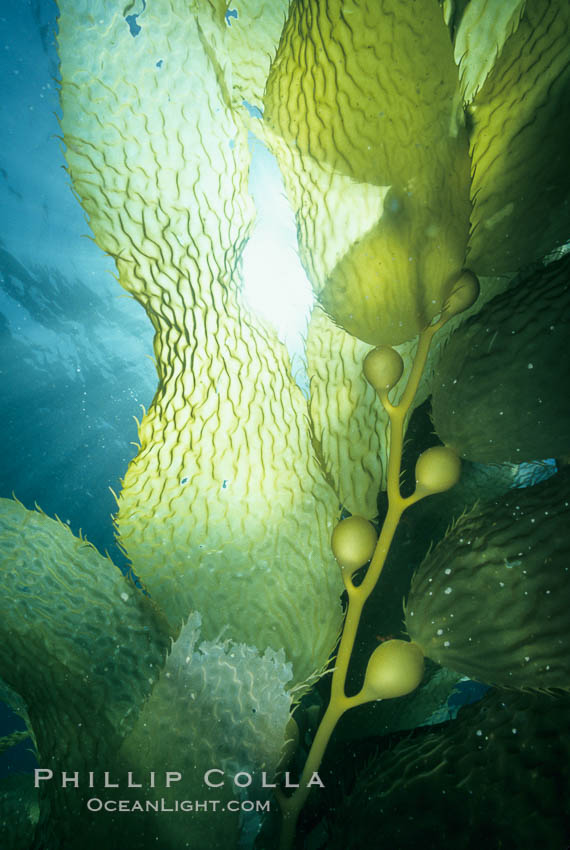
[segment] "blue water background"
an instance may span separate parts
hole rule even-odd
[[[116,506],[110,488],[118,493],[137,438],[134,416],[141,417],[141,404],[149,407],[156,385],[156,373],[148,355],[152,355],[152,330],[142,308],[123,292],[113,277],[114,265],[92,242],[84,214],[72,193],[64,161],[58,118],[57,58],[55,40],[57,8],[53,0],[0,0],[0,56],[2,145],[0,151],[0,497],[16,496],[29,509],[36,503],[50,516],[57,514],[76,534],[80,531],[103,552],[107,550],[117,565],[125,562],[114,543],[111,516]],[[28,742],[0,756],[0,774],[29,766]],[[0,736],[14,729],[13,717],[0,702]]]

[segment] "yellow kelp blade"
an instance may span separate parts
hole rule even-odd
[[[226,636],[260,648],[284,648],[299,680],[324,664],[339,630],[341,581],[329,547],[330,533],[338,512],[338,498],[324,478],[312,451],[305,400],[290,378],[286,350],[239,304],[239,260],[255,214],[247,189],[249,158],[246,127],[234,105],[245,92],[233,92],[230,50],[240,30],[244,39],[265,19],[252,19],[250,28],[227,26],[219,4],[156,0],[137,16],[138,34],[133,36],[118,4],[61,0],[59,44],[62,74],[63,130],[71,176],[99,245],[116,259],[120,283],[143,304],[155,328],[155,351],[159,381],[158,391],[139,431],[140,450],[125,475],[117,520],[120,541],[149,592],[162,606],[175,633],[191,609],[201,612],[205,639]],[[264,43],[268,56],[276,49],[274,24]]]
[[[460,69],[461,87],[462,98],[465,104],[469,103],[483,84],[501,52],[505,43],[518,26],[527,0],[470,0],[464,10],[456,30],[454,42],[454,52],[455,60]]]
[[[330,477],[339,496],[341,504],[351,513],[371,519],[377,515],[377,496],[385,477],[385,469],[388,441],[388,424],[376,393],[363,375],[363,361],[370,347],[335,325],[319,307],[315,307],[309,324],[307,338],[307,369],[310,380],[311,395],[309,405],[312,425],[324,468]]]
[[[369,343],[398,343],[413,338],[440,309],[464,262],[469,212],[469,169],[467,139],[458,105],[458,75],[449,34],[438,5],[427,0],[415,4],[331,1],[294,3],[267,83],[265,120],[276,140],[267,139],[279,160],[298,219],[302,255],[318,299],[333,320],[354,335]],[[366,197],[359,203],[356,188],[369,193],[368,186],[383,187],[384,204],[371,221]],[[354,235],[335,256],[328,242],[339,229]],[[335,175],[347,176],[352,187],[346,198],[335,191]],[[310,256],[319,250],[325,259]]]
[[[570,131],[570,5],[549,0],[535,0],[527,3],[524,14],[516,31],[507,41],[497,61],[473,100],[469,112],[472,124],[471,149],[473,164],[472,195],[473,202],[472,229],[469,245],[468,264],[477,274],[496,274],[514,272],[532,260],[538,259],[567,240],[570,229],[570,213],[567,200],[570,183],[570,172],[566,150]]]
[[[307,331],[307,369],[311,390],[309,406],[312,427],[321,463],[332,483],[342,505],[351,513],[371,519],[377,515],[378,491],[385,489],[390,442],[389,417],[363,372],[363,362],[371,347],[339,328],[319,307],[315,307]],[[411,407],[411,412],[426,400],[439,378],[433,367],[438,364],[454,331],[471,316],[478,313],[486,302],[506,288],[507,282],[501,278],[494,279],[482,278],[479,298],[472,307],[447,322],[434,338],[419,387]],[[390,402],[398,403],[412,367],[417,347],[417,339],[395,346],[404,363],[404,377],[390,394]]]
[[[231,87],[231,96],[234,103],[239,106],[244,100],[248,104],[261,110],[263,106],[263,95],[272,60],[273,60],[286,18],[290,0],[239,0],[239,3],[223,2],[224,7],[228,6],[226,14],[227,25],[224,35],[224,46],[232,68]]]
[[[371,347],[335,325],[320,308],[315,307],[307,331],[307,369],[310,381],[311,395],[309,405],[312,425],[324,468],[330,478],[343,506],[351,513],[371,519],[377,516],[378,492],[385,489],[390,442],[389,419],[379,400],[376,392],[364,376],[363,362]],[[406,378],[409,373],[417,346],[415,340],[396,347],[404,361]],[[414,407],[422,403],[429,393],[429,368],[414,401]],[[402,393],[399,386],[390,397],[395,402]]]

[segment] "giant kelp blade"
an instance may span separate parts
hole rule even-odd
[[[407,5],[387,0],[381,3],[305,2],[294,3],[267,83],[265,116],[298,219],[302,256],[320,304],[338,324],[367,343],[400,343],[415,336],[440,308],[464,262],[469,212],[467,139],[459,106],[458,76],[448,32],[438,5],[427,1]],[[376,211],[372,187],[376,187]]]
[[[461,518],[426,558],[414,576],[405,611],[406,627],[412,639],[421,645],[426,655],[440,664],[484,683],[511,688],[544,690],[570,689],[570,584],[568,526],[570,515],[570,473],[567,469],[544,482],[523,490],[513,490],[495,502],[473,510]]]
[[[272,13],[265,19],[263,3],[240,6],[231,26],[224,18],[224,4],[154,0],[136,17],[140,32],[132,34],[119,4],[61,0],[59,47],[62,75],[62,124],[70,174],[99,245],[115,259],[121,285],[143,304],[154,327],[158,389],[139,430],[140,449],[124,477],[117,522],[121,546],[167,615],[173,635],[191,609],[202,612],[204,636],[213,639],[227,626],[227,636],[261,648],[285,649],[300,680],[324,665],[339,630],[341,582],[329,547],[330,529],[338,510],[338,499],[316,464],[307,425],[305,400],[292,380],[285,347],[242,305],[240,257],[252,227],[255,212],[248,191],[249,152],[243,95],[260,100],[259,81],[277,44],[279,19]],[[251,75],[233,74],[233,50],[239,42],[242,55],[254,45],[262,54]]]
[[[387,0],[361,3],[332,0],[322,3],[301,0],[293,4],[267,83],[265,99],[265,119],[271,127],[303,153],[358,181],[381,185],[401,184],[418,175],[422,155],[432,142],[449,135],[456,112],[455,98],[457,78],[449,37],[438,9],[430,2],[419,2],[410,7]]]
[[[439,437],[466,459],[486,463],[523,462],[570,454],[570,397],[567,390],[570,377],[570,351],[568,345],[570,330],[570,254],[544,267],[539,266],[514,279],[507,290],[490,301],[451,336],[436,366],[433,382],[432,409],[435,428]]]
[[[454,56],[460,70],[462,100],[466,104],[470,103],[485,81],[508,39],[518,26],[527,0],[503,0],[499,3],[494,0],[469,0],[459,19],[455,21]]]
[[[85,777],[89,770],[114,769],[116,752],[124,736],[131,730],[164,662],[169,642],[165,619],[150,599],[85,540],[74,536],[66,525],[41,513],[27,510],[18,502],[4,499],[0,501],[0,677],[25,701],[28,722],[34,736],[40,768],[53,770],[54,781],[43,784],[39,795],[40,815],[36,846],[71,847],[80,824],[88,830],[91,843],[85,842],[84,847],[98,847],[105,831],[99,815],[90,815],[85,806],[93,791],[82,785],[77,789],[62,786],[60,771],[77,771]],[[119,818],[117,838],[127,824]],[[21,805],[28,806],[28,794]]]
[[[567,199],[570,181],[566,150],[570,129],[570,5],[552,0],[536,0],[527,4],[518,28],[505,44],[499,57],[470,105],[473,211],[468,263],[479,274],[497,274],[515,271],[531,261],[539,258],[567,240],[570,226],[570,210]]]
[[[439,728],[400,740],[384,739],[381,752],[369,760],[340,805],[336,803],[329,820],[330,850],[358,850],[373,846],[405,848],[418,846],[430,850],[450,847],[465,850],[483,846],[513,850],[533,850],[537,847],[562,848],[568,843],[570,749],[568,743],[570,697],[555,698],[545,695],[505,693],[491,692],[478,703],[461,708],[457,719]],[[383,844],[374,844],[380,834]]]
[[[150,697],[146,702],[131,732],[122,743],[119,757],[126,770],[138,770],[144,790],[121,791],[134,803],[143,795],[155,796],[146,769],[150,764],[157,777],[164,776],[175,765],[183,780],[159,791],[166,803],[165,811],[129,813],[142,847],[180,848],[191,838],[192,846],[224,850],[237,847],[239,815],[231,801],[236,797],[236,789],[229,777],[242,771],[254,778],[255,786],[249,789],[250,796],[267,799],[268,791],[260,789],[258,777],[262,768],[271,776],[277,765],[289,714],[290,696],[284,686],[291,676],[291,666],[284,663],[284,651],[259,653],[255,648],[227,641],[219,642],[200,641],[200,617],[193,612],[171,649]],[[196,806],[185,812],[176,809],[182,795],[188,800],[200,800],[205,794],[215,794],[219,805]],[[218,787],[210,791],[204,779],[205,774],[212,769],[211,779]]]

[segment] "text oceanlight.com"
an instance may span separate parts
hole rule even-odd
[[[182,800],[166,800],[162,798],[158,800],[124,800],[92,798],[86,801],[86,808],[91,812],[122,812],[126,813],[139,812],[159,812],[170,813],[174,812],[191,813],[196,813],[223,811],[238,812],[269,812],[271,807],[270,801],[250,800],[230,800],[223,803],[218,800],[204,800],[200,801]]]

